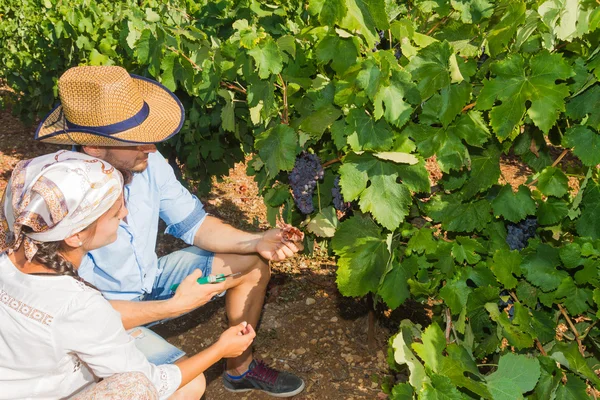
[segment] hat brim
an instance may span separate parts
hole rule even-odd
[[[109,146],[132,146],[162,142],[177,134],[183,125],[185,114],[183,106],[177,97],[168,89],[159,83],[144,77],[130,74],[136,84],[141,95],[149,108],[149,115],[139,126],[113,134],[102,133],[91,129],[69,129],[60,104],[39,124],[35,134],[35,139],[47,143],[68,145]]]

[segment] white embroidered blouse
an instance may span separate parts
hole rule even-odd
[[[176,365],[154,365],[149,363],[143,354],[137,349],[133,339],[124,330],[120,316],[102,296],[99,292],[68,276],[45,276],[24,274],[15,267],[5,253],[0,253],[0,399],[60,399],[70,396],[96,380],[118,373],[138,371],[143,373],[155,384],[161,399],[167,399],[181,384],[181,372]]]

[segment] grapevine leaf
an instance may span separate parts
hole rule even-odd
[[[598,308],[598,312],[597,310],[596,315],[598,317],[600,317],[600,288],[596,288],[593,292],[593,299],[595,303]]]
[[[519,349],[524,349],[533,346],[533,338],[529,332],[529,327],[520,327],[513,324],[505,313],[499,311],[497,303],[487,303],[484,308],[489,312],[490,318],[502,328],[502,335],[507,339],[509,344]],[[490,386],[490,391],[494,394],[494,389]]]
[[[468,159],[468,151],[458,136],[453,133],[453,131],[429,126],[421,124],[410,124],[405,131],[408,135],[416,141],[420,154],[427,159],[435,154],[439,166],[442,171],[447,173],[451,170],[459,170],[465,165]]]
[[[178,64],[179,55],[174,52],[169,52],[166,56],[162,58],[161,62],[160,67],[162,71],[160,78],[161,83],[171,91],[175,91],[177,87],[174,75],[175,64]]]
[[[588,289],[576,286],[572,278],[566,276],[562,281],[555,294],[557,300],[564,298],[562,301],[565,306],[571,315],[578,315],[582,314],[589,309],[589,305],[592,304],[592,291]]]
[[[377,221],[382,225],[390,230],[395,230],[409,213],[409,208],[412,202],[411,194],[406,185],[397,183],[398,174],[390,169],[387,165],[380,163],[377,169],[380,171],[374,170],[370,171],[369,177],[371,185],[362,192],[359,204],[363,212],[371,212]]]
[[[557,224],[561,221],[567,216],[569,209],[567,202],[559,199],[553,198],[548,198],[545,202],[543,201],[538,203],[537,215],[539,224],[542,225],[552,225]]]
[[[594,239],[599,239],[600,237],[600,216],[600,185],[597,181],[590,180],[585,189],[582,201],[580,206],[582,210],[581,215],[576,223],[577,231],[581,236],[588,236]]]
[[[586,382],[581,379],[577,376],[573,374],[566,374],[566,378],[567,380],[566,384],[559,384],[556,393],[556,399],[565,400],[579,400],[589,398],[587,391],[587,387]]]
[[[417,56],[413,57],[406,69],[412,73],[413,80],[417,81],[417,86],[423,99],[430,97],[438,90],[450,84],[450,68],[449,61],[450,57],[453,53],[449,42],[436,42],[420,50]]]
[[[493,145],[489,145],[484,150],[471,155],[471,168],[469,178],[461,191],[465,199],[470,198],[476,194],[487,189],[498,182],[500,175],[500,169],[499,164],[500,152],[497,146]]]
[[[404,100],[407,96],[406,91],[412,89],[411,86],[414,86],[410,80],[410,75],[403,71],[393,71],[389,85],[380,85],[378,90],[373,100],[374,108],[374,115],[377,120],[383,116],[385,116],[386,121],[395,126],[400,127],[408,121],[413,110],[412,106]]]
[[[335,233],[338,226],[338,221],[335,209],[332,207],[327,207],[314,216],[307,225],[307,229],[311,232],[318,236],[323,237],[333,237]]]
[[[521,276],[522,272],[520,266],[522,258],[518,251],[512,251],[505,249],[500,249],[495,252],[493,258],[493,262],[490,267],[497,279],[505,288],[510,289],[515,288],[517,281],[516,277]]]
[[[525,276],[529,282],[547,292],[556,289],[567,275],[565,271],[555,269],[560,265],[560,260],[558,250],[547,244],[540,244],[535,251],[525,256],[521,267]]]
[[[539,362],[536,358],[530,358],[524,355],[508,353],[500,357],[498,365],[498,369],[487,377],[488,386],[494,400],[511,400],[523,398],[523,394],[534,389],[541,373]]]
[[[330,104],[328,104],[313,112],[304,119],[300,125],[300,129],[310,134],[315,140],[319,140],[326,129],[341,116],[341,111],[336,107]]]
[[[485,307],[488,302],[497,302],[499,295],[499,289],[491,286],[483,286],[473,290],[469,296],[467,302],[467,315],[474,335],[477,340],[481,340],[486,337],[493,336],[488,333],[493,332],[495,329]]]
[[[444,287],[440,291],[440,295],[450,309],[453,315],[458,315],[465,309],[468,297],[472,290],[472,289],[468,287],[465,279],[462,276],[458,275],[452,280],[448,281]]]
[[[546,167],[538,177],[538,187],[544,195],[549,196],[561,197],[568,192],[568,179],[566,175],[559,169],[555,167]]]
[[[319,22],[324,25],[332,26],[343,19],[347,11],[345,0],[310,0],[309,5],[309,11],[314,14],[319,14]]]
[[[467,104],[471,94],[471,85],[465,82],[458,84],[453,84],[442,89],[440,95],[441,102],[438,116],[444,127],[447,127],[461,111],[463,107]]]
[[[463,236],[459,236],[453,244],[452,249],[452,255],[459,264],[462,264],[466,262],[469,264],[475,264],[481,260],[481,256],[476,253],[485,253],[486,249],[479,243],[474,239],[467,237]]]
[[[358,54],[358,48],[354,38],[345,39],[335,35],[327,35],[317,44],[316,51],[317,60],[319,63],[326,64],[332,61],[331,68],[339,74],[345,72],[348,68],[356,63]]]
[[[536,209],[534,200],[531,197],[531,192],[526,186],[522,185],[519,187],[517,193],[514,193],[511,186],[508,184],[502,188],[497,196],[492,202],[492,206],[494,211],[494,215],[501,216],[507,220],[516,223],[522,220],[529,215],[535,215]]]
[[[409,381],[412,386],[416,388],[422,388],[423,383],[431,381],[427,375],[423,366],[411,350],[408,344],[410,342],[407,337],[409,334],[407,328],[401,325],[400,332],[395,337],[392,342],[392,347],[394,351],[394,360],[400,365],[406,364],[408,367],[410,372]]]
[[[396,163],[413,165],[418,163],[419,159],[415,156],[409,153],[397,152],[381,152],[377,153],[373,153],[375,157],[382,160],[392,161]]]
[[[233,101],[234,99],[234,92],[223,89],[219,89],[218,94],[225,99],[226,103],[221,112],[221,118],[222,126],[223,130],[231,132],[235,132],[235,105]]]
[[[393,133],[390,129],[389,125],[384,120],[376,121],[364,112],[364,110],[356,109],[352,109],[349,114],[346,120],[348,124],[347,128],[348,134],[348,143],[354,151],[373,150],[387,150],[392,146],[393,140]]]
[[[483,398],[491,398],[491,395],[486,386],[483,382],[484,378],[480,373],[473,357],[465,347],[452,343],[447,345],[446,350],[448,356],[441,359],[441,365],[437,372],[440,375],[446,376],[457,386],[463,387],[477,394]],[[473,379],[474,376],[478,379]]]
[[[426,328],[421,337],[422,343],[413,343],[412,347],[418,356],[423,360],[426,367],[434,371],[437,371],[440,364],[440,360],[442,357],[442,353],[446,346],[446,340],[443,332],[436,322],[434,322]]]
[[[429,254],[434,253],[436,249],[436,243],[433,238],[433,233],[431,229],[424,227],[417,230],[413,236],[409,239],[407,246],[407,250],[409,253],[414,252],[420,254],[424,253]]]
[[[415,192],[430,193],[431,189],[431,183],[429,179],[429,174],[425,166],[425,162],[422,160],[414,165],[398,165],[399,176],[403,184],[405,184],[411,191]]]
[[[411,295],[406,281],[416,273],[416,264],[397,262],[392,262],[392,270],[386,275],[382,284],[377,293],[381,296],[382,300],[392,309],[398,308]]]
[[[338,258],[337,282],[340,292],[345,296],[363,296],[370,292],[376,292],[382,275],[388,262],[389,256],[385,237],[380,227],[365,215],[356,215],[341,223],[331,242],[332,248]]]
[[[551,54],[545,50],[533,56],[529,64],[531,71],[528,75],[525,60],[520,54],[513,55],[502,61],[492,64],[492,70],[497,77],[485,81],[477,102],[477,107],[482,110],[492,109],[490,115],[492,127],[500,140],[506,139],[520,122],[526,112],[532,120],[543,132],[548,133],[550,129],[555,123],[560,112],[565,110],[565,99],[569,94],[569,89],[565,83],[557,84],[556,81],[566,79],[572,75],[573,71],[560,54]],[[528,111],[525,107],[528,102],[532,103]],[[495,101],[501,101],[500,105],[494,106]]]
[[[570,269],[575,268],[581,265],[583,261],[581,250],[581,246],[576,243],[568,243],[560,248],[559,254],[561,261],[565,267]]]
[[[463,22],[467,24],[475,23],[479,23],[482,19],[486,19],[492,16],[493,12],[493,4],[485,0],[463,1],[451,0],[452,7],[456,10],[460,12],[460,17]]]
[[[586,125],[590,126],[597,130],[600,130],[600,109],[594,105],[600,104],[600,85],[596,84],[579,95],[571,99],[566,106],[566,115],[575,120],[581,120],[587,115]]]
[[[600,135],[586,127],[582,126],[575,126],[567,130],[563,139],[563,145],[566,147],[573,147],[573,152],[582,162],[585,166],[594,166],[600,163]]]
[[[442,223],[443,228],[450,231],[459,232],[471,232],[485,229],[486,225],[491,221],[491,208],[489,202],[484,200],[467,203],[448,203],[441,213],[432,213],[432,217],[439,216]]]
[[[552,33],[559,39],[565,41],[571,41],[575,38],[580,37],[589,31],[588,19],[592,9],[582,9],[580,0],[564,0],[562,1],[547,1],[541,4],[538,10],[542,20],[548,27]]]
[[[550,356],[564,367],[581,376],[593,382],[596,386],[600,385],[600,380],[587,363],[586,360],[579,351],[577,343],[573,341],[568,343],[559,342],[557,341],[552,349]]]
[[[518,27],[525,21],[526,9],[526,4],[520,0],[518,1],[512,1],[508,2],[506,8],[502,7],[501,10],[500,20],[489,32],[487,38],[489,45],[491,55],[494,56],[502,52],[515,34]]]
[[[271,74],[278,74],[282,71],[283,63],[282,55],[276,42],[273,39],[269,38],[258,46],[248,51],[248,53],[255,61],[259,76],[262,79],[268,79]]]
[[[419,399],[426,400],[462,400],[465,398],[452,383],[450,379],[446,376],[435,374],[431,374],[431,383],[424,383],[423,387],[419,393]]]
[[[267,172],[270,176],[276,176],[281,170],[286,171],[290,171],[294,168],[295,157],[299,152],[298,139],[295,131],[287,125],[281,124],[260,134],[256,139],[255,145],[262,160],[264,161]]]
[[[476,111],[470,111],[466,114],[460,115],[454,124],[449,127],[450,130],[467,143],[472,146],[481,147],[487,142],[490,137],[490,133],[486,123],[480,113]]]
[[[378,39],[375,28],[384,29],[388,29],[389,27],[387,16],[385,12],[385,2],[382,0],[374,0],[370,1],[362,0],[346,0],[347,13],[343,19],[339,22],[339,26],[352,32],[356,31],[363,35],[369,47],[371,48],[375,47],[375,43]]]

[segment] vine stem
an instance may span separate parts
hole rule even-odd
[[[281,74],[277,74],[281,82],[281,86],[283,91],[283,97],[284,107],[282,117],[282,123],[289,125],[288,112],[288,105],[287,90],[287,86]]]
[[[550,167],[554,167],[559,164],[569,151],[568,149],[564,149],[562,152],[553,163]],[[528,186],[532,186],[536,184],[538,181],[538,179],[537,178],[532,181],[532,182],[528,184]]]
[[[596,320],[587,328],[586,329],[582,335],[581,336],[582,341],[588,334],[591,330],[600,320]]]
[[[225,82],[224,81],[220,83],[221,85],[222,86],[231,90],[233,90],[243,94],[246,95],[247,93],[246,89],[242,87],[238,83],[238,86],[235,85],[231,83]]]
[[[193,67],[195,69],[202,71],[202,67],[201,67],[198,65],[182,52],[179,50],[171,46],[169,46],[166,48],[178,54],[187,60]]]
[[[448,307],[447,306],[445,310],[446,316],[446,324],[445,335],[447,344],[451,343],[450,342],[450,335],[452,327],[452,320],[451,313]]]
[[[536,338],[534,338],[534,343],[535,341],[536,346],[540,352],[543,356],[547,356],[547,353],[543,347],[540,341]],[[513,291],[508,292],[515,301],[520,303],[519,299],[517,297],[515,292]]]
[[[428,36],[435,31],[438,27],[439,26],[447,21],[448,17],[449,16],[446,16],[430,29],[426,34]]]
[[[567,312],[561,304],[557,304],[558,307],[561,313],[567,322],[569,326],[573,332],[575,336],[575,339],[578,344],[579,350],[581,354],[585,357],[584,351],[584,347],[581,341],[580,336],[577,330]]]
[[[333,164],[341,161],[341,158],[336,158],[331,160],[330,160],[326,162],[321,166],[324,168],[325,168]]]
[[[464,113],[465,112],[469,110],[470,109],[475,107],[477,103],[476,102],[472,102],[474,103],[469,104],[464,107],[462,107],[464,108],[460,111]]]

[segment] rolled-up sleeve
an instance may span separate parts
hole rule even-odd
[[[188,244],[193,244],[194,236],[207,215],[203,205],[197,197],[189,192],[177,179],[172,168],[161,154],[155,153],[151,155],[157,158],[155,163],[157,184],[159,185],[160,193],[160,207],[159,214],[161,219],[167,224],[166,233],[181,239]]]
[[[80,294],[53,323],[54,328],[53,333],[56,351],[63,353],[74,353],[88,366],[97,377],[104,378],[120,373],[131,372],[140,372],[146,375],[156,388],[161,399],[166,399],[176,391],[181,383],[181,373],[177,365],[154,365],[149,362],[141,351],[135,346],[135,340],[126,333],[122,325],[120,316],[100,294],[87,292],[85,296]]]

